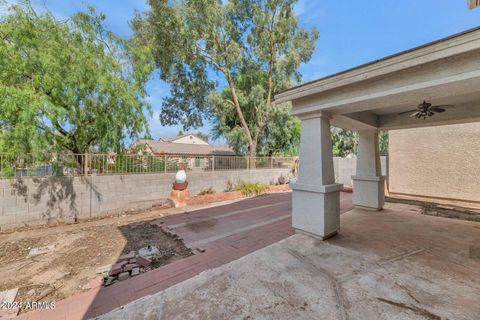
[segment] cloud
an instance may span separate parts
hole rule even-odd
[[[299,0],[294,6],[294,11],[298,17],[303,16],[306,12],[306,1],[304,0]]]
[[[308,81],[315,80],[322,77],[327,75],[330,71],[328,70],[331,64],[331,60],[329,56],[323,52],[317,49],[308,63],[304,64],[300,67],[300,71],[303,76],[302,82]]]
[[[322,6],[322,1],[313,1],[299,0],[294,6],[294,10],[299,20],[300,25],[304,27],[308,27],[313,26],[317,24],[319,19],[325,16],[325,12]]]

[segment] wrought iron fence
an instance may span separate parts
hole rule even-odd
[[[0,154],[0,178],[17,177],[67,176],[92,175],[109,175],[155,173],[171,173],[181,169],[189,171],[211,171],[234,170],[245,170],[275,168],[293,168],[294,157],[257,157],[253,158],[241,156],[201,155],[182,155],[122,154],[59,154],[37,155],[25,155],[19,156]]]

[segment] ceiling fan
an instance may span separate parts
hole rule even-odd
[[[453,105],[435,105],[435,106],[430,103],[424,101],[416,107],[418,108],[400,113],[399,114],[399,115],[403,114],[410,113],[410,117],[414,117],[419,119],[423,118],[424,120],[428,117],[432,116],[436,113],[441,113],[445,112],[447,107],[453,107]]]

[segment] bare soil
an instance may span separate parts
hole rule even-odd
[[[58,301],[103,284],[103,277],[95,272],[97,268],[115,263],[119,256],[149,245],[156,246],[162,254],[151,263],[154,269],[192,254],[183,242],[163,232],[161,228],[152,222],[169,215],[183,213],[185,209],[165,208],[153,208],[149,210],[119,215],[68,225],[26,228],[8,233],[0,233],[0,291],[19,288],[16,302],[37,301],[47,302]],[[224,192],[211,195],[196,196],[189,200],[188,211],[217,205],[211,203],[221,201],[229,202],[244,197],[238,192]],[[50,252],[33,257],[27,257],[31,249],[54,245],[54,249]],[[288,186],[271,186],[269,192],[288,191]]]
[[[161,254],[158,259],[153,261],[152,267],[156,268],[192,254],[190,250],[182,242],[163,232],[161,228],[151,222],[169,213],[164,210],[153,210],[130,216],[115,217],[78,224],[29,230],[7,234],[0,234],[0,291],[19,288],[16,300],[20,302],[33,301],[57,301],[89,289],[100,284],[102,276],[96,273],[96,268],[115,263],[120,255],[151,245],[157,247]],[[54,245],[52,252],[32,257],[27,257],[31,248]]]

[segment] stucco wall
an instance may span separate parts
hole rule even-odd
[[[471,201],[480,201],[480,123],[469,123],[471,124],[451,125],[390,131],[389,138],[389,182],[390,192],[403,194]]]
[[[133,175],[100,176],[14,179],[8,180],[0,180],[0,230],[23,226],[44,224],[49,221],[61,220],[65,217],[74,215],[78,218],[86,218],[99,216],[115,212],[120,212],[133,209],[145,209],[165,202],[170,192],[174,174],[137,174]],[[258,169],[252,170],[201,172],[188,172],[189,189],[192,195],[198,194],[201,190],[211,186],[217,191],[223,191],[226,187],[228,181],[235,183],[241,180],[255,182],[271,183],[277,180],[280,175],[287,175],[290,169]]]

